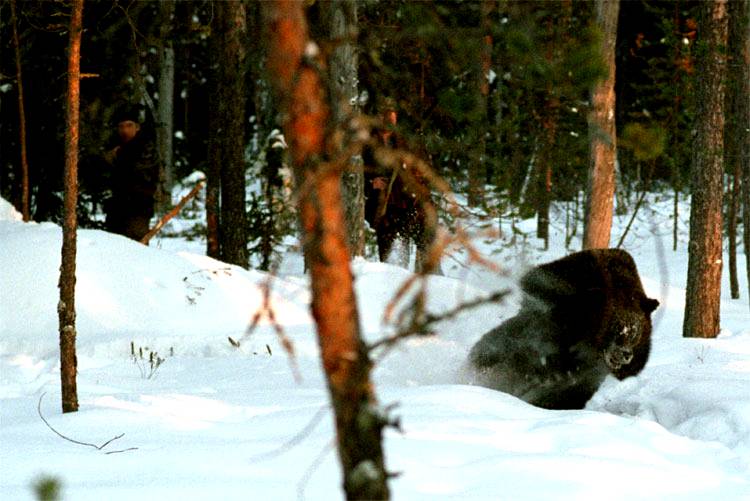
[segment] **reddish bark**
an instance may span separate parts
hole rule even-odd
[[[204,181],[199,181],[187,195],[186,195],[170,210],[160,219],[154,227],[150,229],[148,233],[141,238],[140,243],[148,245],[150,241],[166,224],[168,222],[178,214],[187,203],[189,201],[197,195],[203,187]]]
[[[64,177],[64,205],[62,255],[60,278],[59,282],[60,298],[58,305],[61,365],[62,412],[74,412],[78,410],[77,386],[76,379],[77,361],[75,345],[76,337],[75,321],[76,245],[77,217],[76,213],[77,201],[77,175],[79,128],[80,80],[80,55],[83,0],[73,0],[69,34],[67,110],[66,117],[66,139]]]
[[[615,49],[619,8],[619,0],[597,0],[597,23],[603,34],[601,57],[608,69],[608,76],[596,84],[592,90],[592,110],[589,116],[590,153],[586,211],[583,244],[583,249],[608,248],[610,240],[615,186],[616,138],[615,125]]]
[[[329,115],[316,47],[309,41],[302,2],[290,0],[263,3],[269,45],[268,72],[285,118],[283,127],[290,149],[294,173],[299,187],[300,215],[304,236],[304,248],[311,279],[312,299],[311,310],[316,323],[321,354],[335,415],[339,454],[344,474],[344,488],[347,499],[385,499],[389,497],[381,441],[384,421],[375,410],[375,401],[369,375],[371,363],[360,335],[359,319],[353,288],[340,186],[340,173],[326,165],[326,134]]]
[[[699,104],[693,160],[691,167],[691,185],[692,193],[690,223],[690,238],[683,337],[716,338],[720,329],[720,303],[722,263],[722,225],[724,101],[725,92],[726,59],[725,52],[728,21],[726,0],[702,3],[703,12],[700,35],[706,43],[699,64],[698,99]]]

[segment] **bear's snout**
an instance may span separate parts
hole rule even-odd
[[[633,352],[631,348],[614,344],[612,344],[604,353],[605,362],[607,366],[614,370],[617,370],[633,361]]]

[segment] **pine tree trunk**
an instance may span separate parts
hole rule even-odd
[[[78,411],[77,385],[76,381],[77,361],[75,345],[76,339],[75,283],[76,285],[77,175],[79,132],[80,78],[80,48],[81,44],[83,0],[73,0],[69,32],[68,67],[68,77],[64,179],[64,211],[62,233],[62,256],[59,282],[60,298],[58,305],[61,369],[62,412],[66,413]]]
[[[739,162],[732,162],[729,144],[728,143],[725,152],[725,161],[728,167],[730,181],[728,193],[729,201],[729,206],[727,212],[728,265],[730,289],[730,297],[737,300],[740,296],[737,265],[737,224],[741,194],[741,170]],[[725,134],[725,142],[730,143],[730,133]],[[727,123],[727,133],[730,130],[729,123]],[[728,115],[727,120],[731,119]]]
[[[246,40],[247,34],[245,8],[243,2],[216,2],[215,7],[215,29],[212,36],[217,37],[216,54],[217,65],[215,105],[211,109],[219,115],[214,122],[220,126],[210,132],[216,135],[215,140],[220,143],[220,153],[213,161],[221,159],[219,167],[221,188],[220,217],[219,230],[221,257],[223,261],[246,268],[248,267],[247,233],[245,197],[244,120],[245,116]]]
[[[750,39],[750,15],[748,11],[750,4],[749,0],[736,0],[729,3],[729,30],[728,53],[730,57],[728,64],[726,103],[725,160],[727,165],[726,169],[732,180],[727,225],[729,244],[729,270],[731,297],[735,299],[740,297],[739,279],[737,268],[737,226],[743,197],[743,171],[750,162],[750,68],[750,48],[748,40]],[[745,250],[746,257],[749,251],[746,245]],[[748,210],[743,208],[743,213]],[[747,193],[747,185],[744,190]]]
[[[246,24],[244,3],[238,2],[216,2],[214,6],[213,28],[210,43],[210,51],[213,61],[210,76],[209,142],[206,201],[207,221],[207,255],[247,268],[248,262],[245,194],[244,129],[245,103],[244,91],[246,48]]]
[[[222,107],[222,101],[219,97],[220,73],[218,60],[221,49],[220,39],[221,34],[216,32],[211,35],[209,42],[209,51],[213,63],[209,71],[209,87],[208,146],[206,176],[206,228],[207,256],[217,259],[221,259],[220,234],[220,205],[221,183],[221,166],[224,160],[223,155],[222,127],[224,111]]]
[[[726,59],[724,53],[727,41],[728,7],[726,0],[701,3],[702,13],[699,29],[703,47],[697,69],[698,79],[697,97],[698,101],[697,126],[691,170],[691,185],[692,195],[690,221],[690,238],[685,313],[682,336],[710,338],[718,336],[720,328],[720,304],[722,261],[722,225],[724,101],[725,91]]]
[[[218,167],[218,163],[212,163],[210,160],[207,165],[205,202],[206,208],[206,232],[207,248],[206,252],[207,256],[217,259],[221,259],[219,232],[219,217],[220,207],[219,203],[220,189],[220,170],[214,167]],[[216,146],[211,146],[211,140],[209,140],[209,155],[216,155],[219,151]],[[213,122],[209,119],[209,123]]]
[[[477,115],[479,122],[472,129],[474,130],[468,168],[468,195],[467,199],[470,206],[478,206],[484,203],[485,193],[484,185],[487,178],[486,155],[486,140],[485,136],[489,127],[488,107],[489,95],[489,85],[488,76],[491,68],[493,40],[491,33],[491,24],[490,15],[493,8],[493,2],[486,0],[482,0],[481,6],[480,25],[482,39],[480,43],[475,77],[477,97]]]
[[[341,194],[340,176],[335,169],[325,168],[326,128],[329,116],[324,87],[316,64],[308,64],[302,57],[314,57],[318,50],[308,39],[302,2],[285,0],[263,3],[267,30],[269,56],[267,60],[269,76],[285,117],[283,128],[288,142],[297,186],[306,186],[299,194],[300,214],[305,254],[311,277],[312,301],[311,308],[316,324],[322,359],[335,415],[339,455],[344,475],[343,485],[347,499],[387,499],[389,495],[381,441],[384,422],[377,412],[374,394],[369,378],[371,363],[360,334],[359,318],[353,287]]]
[[[549,215],[552,198],[552,161],[557,135],[557,127],[559,107],[559,102],[554,98],[550,98],[545,109],[545,116],[542,121],[542,144],[540,148],[536,181],[535,197],[537,217],[537,238],[544,240],[545,250],[549,248]]]
[[[738,119],[738,127],[741,132],[742,141],[738,153],[742,163],[742,196],[743,218],[743,237],[748,290],[748,296],[750,300],[750,0],[745,0],[740,3],[745,7],[737,16],[745,21],[738,24],[738,30],[742,30],[742,40],[739,45],[741,52],[738,81],[742,84],[738,91],[738,98],[737,102],[739,107],[736,112]]]
[[[19,134],[21,158],[21,211],[24,223],[30,221],[30,202],[29,169],[27,155],[25,110],[22,77],[20,46],[17,28],[16,0],[11,0],[11,16],[13,43],[15,53],[16,71],[16,75],[18,91]]]
[[[326,21],[334,49],[331,54],[330,61],[329,85],[331,89],[332,103],[332,116],[337,128],[342,132],[340,142],[337,146],[340,153],[346,146],[348,123],[357,111],[356,106],[351,104],[358,94],[357,77],[358,59],[355,47],[357,32],[357,0],[331,0],[320,4],[323,16]],[[342,189],[349,248],[351,256],[363,256],[365,248],[364,213],[364,177],[361,156],[357,155],[348,159],[348,165],[342,175]]]
[[[175,0],[161,0],[159,5],[161,18],[160,39],[160,70],[158,84],[158,91],[159,97],[157,111],[157,144],[160,160],[160,182],[158,204],[161,210],[165,211],[171,208],[171,191],[174,185],[173,146],[174,124],[173,116],[174,110],[175,53],[172,41],[172,30],[175,5]]]
[[[592,93],[592,110],[589,116],[589,131],[590,153],[583,244],[583,249],[608,248],[610,240],[615,186],[616,138],[615,123],[615,50],[619,9],[619,0],[596,0],[597,24],[602,32],[602,58],[608,69],[608,76],[593,86]]]

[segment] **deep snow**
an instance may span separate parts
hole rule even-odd
[[[199,243],[162,238],[149,247],[97,230],[79,230],[77,296],[80,412],[61,415],[56,308],[61,229],[51,223],[27,224],[0,198],[0,499],[32,499],[31,483],[42,474],[61,478],[64,499],[341,499],[340,472],[333,444],[332,418],[319,364],[317,344],[308,309],[309,293],[298,255],[287,255],[280,275],[271,281],[273,311],[294,345],[294,358],[287,357],[267,317],[249,338],[242,333],[262,302],[263,272],[244,270],[201,256]],[[469,348],[487,330],[515,312],[515,295],[502,305],[486,305],[438,325],[436,337],[410,339],[380,360],[373,375],[381,404],[398,404],[392,412],[401,418],[403,433],[389,429],[385,441],[387,468],[401,474],[390,483],[394,499],[750,499],[750,318],[745,280],[740,301],[723,293],[722,334],[717,340],[681,339],[686,262],[685,225],[682,220],[680,250],[671,252],[668,198],[643,211],[625,244],[637,262],[648,294],[659,299],[651,360],[641,375],[622,382],[609,378],[583,411],[540,410],[506,394],[462,384],[461,368]],[[446,276],[430,278],[430,309],[438,312],[475,297],[508,287],[510,280],[465,262],[458,250],[442,262]],[[368,341],[390,333],[381,323],[383,308],[409,273],[392,265],[357,260],[353,263],[362,325]],[[512,246],[503,238],[478,238],[475,244],[514,277],[531,264],[564,256],[562,224],[553,225],[551,249],[543,252],[534,237]],[[64,441],[48,429],[36,413],[42,393],[41,410],[51,425],[68,437],[98,444],[125,433],[101,451]],[[165,360],[150,379],[149,351]],[[130,345],[146,350],[143,361],[133,362]],[[616,219],[613,241],[628,221]],[[227,338],[241,339],[241,348],[233,348]],[[521,222],[520,230],[530,230],[532,222]]]

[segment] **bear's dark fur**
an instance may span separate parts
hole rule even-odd
[[[638,374],[646,364],[649,354],[652,325],[650,316],[659,303],[645,295],[634,260],[626,251],[614,249],[599,249],[578,252],[561,259],[536,267],[523,276],[520,283],[524,296],[519,313],[483,336],[469,353],[469,363],[474,373],[476,383],[512,394],[536,406],[552,409],[583,408],[609,372],[620,379]]]

